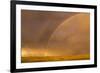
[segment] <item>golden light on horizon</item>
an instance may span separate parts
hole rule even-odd
[[[25,62],[41,62],[44,61],[45,62],[45,61],[60,61],[63,60],[64,61],[64,60],[76,60],[77,59],[77,60],[82,60],[83,59],[84,60],[84,59],[89,59],[90,58],[90,55],[89,54],[75,55],[74,57],[73,55],[68,56],[68,55],[59,55],[57,56],[56,53],[52,51],[45,51],[44,52],[42,51],[42,53],[41,54],[39,54],[40,51],[37,51],[37,50],[31,50],[31,52],[28,51],[28,49],[26,49],[24,51],[22,51],[22,61],[24,64]],[[54,53],[55,53],[55,56]],[[24,49],[24,48],[23,48]]]

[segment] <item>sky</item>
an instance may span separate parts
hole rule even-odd
[[[69,12],[65,12],[47,11],[43,11],[25,10],[21,10],[21,44],[22,52],[25,51],[26,51],[26,56],[44,56],[64,56],[81,55],[89,55],[90,51],[90,14],[88,13],[81,13]],[[21,56],[25,56],[25,53],[24,55]]]

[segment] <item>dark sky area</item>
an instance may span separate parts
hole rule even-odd
[[[22,47],[38,47],[42,46],[41,47],[46,44],[47,44],[48,41],[50,37],[57,27],[66,19],[67,19],[72,16],[76,14],[77,13],[70,13],[58,12],[42,11],[36,11],[26,10],[22,10],[21,18],[22,20],[21,30],[22,28],[21,32],[22,31],[21,37],[22,35]]]

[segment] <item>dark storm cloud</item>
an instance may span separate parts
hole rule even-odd
[[[73,13],[69,12],[71,13],[65,12],[55,12],[45,11],[41,11],[21,10],[21,33],[22,43],[22,47],[35,47],[33,48],[37,47],[35,48],[41,47],[45,47],[46,43],[47,45],[48,40],[56,28],[66,19],[67,19],[72,16],[78,13]]]

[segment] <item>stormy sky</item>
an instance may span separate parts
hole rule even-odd
[[[89,54],[90,48],[90,17],[89,18],[90,14],[88,13],[82,13],[68,12],[64,12],[48,11],[43,11],[27,10],[21,10],[21,45],[22,49],[27,48],[29,48],[25,50],[31,49],[31,53],[33,49],[33,54],[34,56],[34,52],[38,54],[38,51],[41,50],[45,51],[47,53],[52,53],[51,55],[59,56],[60,55],[70,55],[85,54]]]

